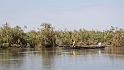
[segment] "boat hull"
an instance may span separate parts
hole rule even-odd
[[[102,46],[100,47],[97,46],[93,47],[83,47],[83,49],[104,49],[105,47],[106,46]]]
[[[90,47],[80,46],[58,46],[66,49],[104,49],[106,47],[104,46],[99,47],[97,46],[92,47],[88,46]]]
[[[63,46],[63,48],[70,49],[80,49],[84,47],[79,46]]]

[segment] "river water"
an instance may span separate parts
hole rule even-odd
[[[124,48],[115,48],[107,47],[104,49],[79,49],[75,50],[69,49],[55,48],[43,49],[39,48],[23,49],[18,48],[14,49],[0,49],[0,70],[124,70]]]

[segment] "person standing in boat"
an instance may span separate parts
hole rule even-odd
[[[72,47],[75,47],[76,42],[73,40],[72,41]]]
[[[102,43],[101,40],[98,44],[98,47],[102,47]]]

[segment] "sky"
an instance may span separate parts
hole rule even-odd
[[[124,0],[0,0],[0,27],[1,27],[6,23],[10,23],[8,24],[12,27],[18,26],[17,25],[23,28],[24,26],[28,26],[27,27],[26,31],[34,30],[38,30],[38,28],[42,28],[39,26],[43,23],[48,23],[52,25],[55,29],[56,30],[62,30],[66,29],[68,30],[72,30],[76,29],[77,30],[81,29],[92,30],[92,29],[97,30],[108,30],[112,27],[111,26],[120,28],[124,29]]]

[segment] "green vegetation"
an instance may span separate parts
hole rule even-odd
[[[16,47],[21,48],[32,47],[30,48],[39,47],[51,47],[59,45],[70,45],[72,44],[72,40],[75,40],[77,45],[98,45],[96,44],[100,41],[102,41],[103,44],[106,45],[119,47],[120,46],[124,46],[124,30],[120,28],[120,29],[112,27],[111,26],[110,30],[101,31],[93,30],[90,31],[83,29],[70,31],[66,30],[62,31],[64,30],[55,30],[52,26],[52,25],[47,23],[43,23],[41,26],[42,28],[37,31],[33,30],[30,31],[25,33],[24,31],[27,27],[25,26],[23,30],[21,27],[17,26],[13,28],[11,27],[10,27],[7,23],[3,25],[0,29],[0,48],[9,48]]]

